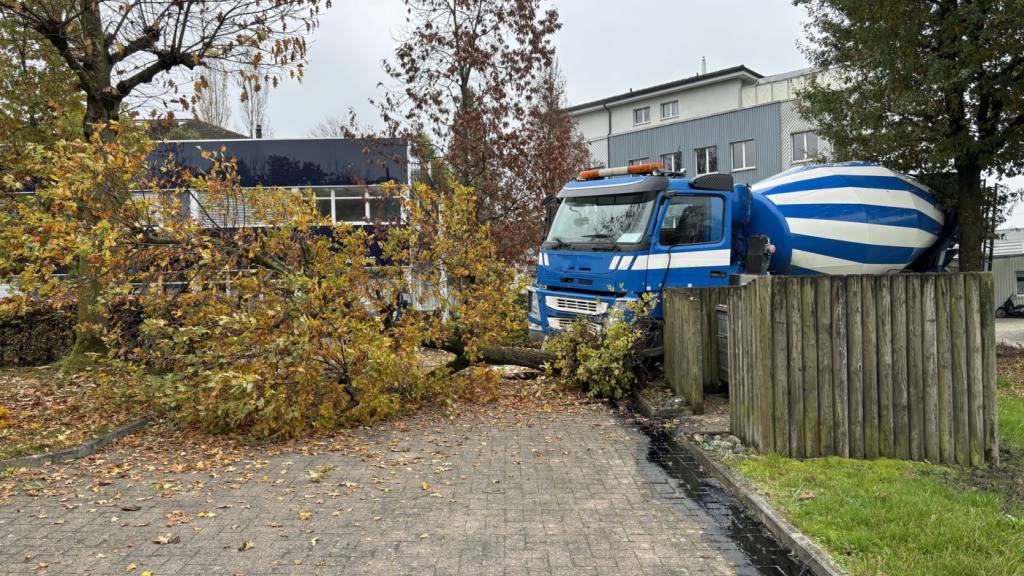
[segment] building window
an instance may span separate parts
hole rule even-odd
[[[359,187],[344,187],[315,189],[317,209],[323,217],[330,218],[332,223],[346,223],[360,225],[376,222],[389,223],[398,222],[400,215],[400,202],[399,198],[377,196],[371,195],[370,191]]]
[[[1016,274],[1016,284],[1017,288],[1016,290],[1016,294],[1024,295],[1024,272],[1018,271]]]
[[[648,163],[650,159],[648,158],[650,157],[642,157],[644,158],[640,158],[629,160],[629,165],[632,166]]]
[[[806,131],[791,134],[792,142],[793,162],[805,162],[814,159],[818,153],[818,140],[815,132],[811,131]]]
[[[639,125],[646,124],[650,122],[650,108],[648,105],[647,107],[637,108],[633,110],[634,120],[634,125]]]
[[[731,144],[732,162],[732,170],[735,171],[747,170],[755,168],[754,159],[754,140],[744,140],[746,141],[735,142]]]
[[[661,111],[661,119],[663,120],[679,117],[679,105],[678,100],[673,100],[673,101],[661,103],[660,107]]]
[[[672,152],[674,153],[663,154],[660,156],[660,160],[663,165],[666,172],[679,172],[682,168],[682,161],[681,152]]]
[[[696,149],[695,152],[696,175],[700,175],[718,172],[717,155],[717,146],[710,146]]]

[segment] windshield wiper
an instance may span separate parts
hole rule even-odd
[[[613,237],[609,234],[605,233],[594,233],[596,234],[591,234],[583,235],[583,237],[588,238],[594,238],[592,239],[602,238],[607,239]]]
[[[569,244],[559,237],[554,237],[549,240],[549,242],[553,242],[556,244],[555,249],[560,249],[564,247],[569,246]]]

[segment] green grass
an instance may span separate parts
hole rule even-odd
[[[1000,438],[1002,447],[1024,452],[1024,397],[1002,394],[998,399]]]
[[[867,462],[834,458],[800,461],[773,456],[763,456],[734,461],[731,465],[765,491],[770,499],[800,530],[825,547],[838,563],[855,575],[991,575],[1024,574],[1024,523],[1006,513],[1006,501],[1001,494],[980,491],[962,483],[960,471],[919,463],[884,460]]]

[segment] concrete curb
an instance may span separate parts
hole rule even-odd
[[[824,550],[815,544],[773,508],[767,500],[757,492],[756,488],[746,480],[737,477],[727,467],[708,456],[705,451],[686,435],[680,434],[673,437],[685,444],[695,456],[699,464],[709,471],[712,475],[726,490],[740,501],[757,519],[761,521],[776,538],[796,554],[803,563],[817,576],[850,576],[847,572],[838,567]]]
[[[129,435],[144,429],[155,421],[154,417],[148,416],[141,419],[131,422],[76,446],[58,450],[49,453],[17,457],[0,461],[0,470],[11,468],[35,468],[82,458],[93,454],[99,449]]]
[[[688,404],[680,404],[675,407],[654,406],[637,391],[633,391],[634,404],[639,412],[646,417],[664,419],[677,418],[690,412]]]

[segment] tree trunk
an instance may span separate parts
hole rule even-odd
[[[968,161],[963,163],[957,163],[957,206],[959,222],[959,270],[964,271],[982,271],[982,245],[987,233],[983,211],[983,203],[981,185],[981,169],[975,161]]]
[[[106,320],[98,301],[102,288],[100,274],[88,257],[79,259],[76,267],[77,321],[75,341],[69,354],[62,362],[64,367],[73,369],[92,363],[96,354],[106,353],[106,345],[103,339]],[[118,119],[120,100],[88,97],[83,129],[84,134],[87,138],[92,136],[97,129],[101,130],[100,138],[108,142],[117,136],[109,127],[109,123]],[[95,215],[88,213],[84,215],[90,233],[97,220]]]
[[[543,369],[545,364],[555,361],[555,355],[550,352],[532,348],[514,347],[485,347],[480,350],[484,361],[490,364],[501,365],[516,365],[539,369]]]

